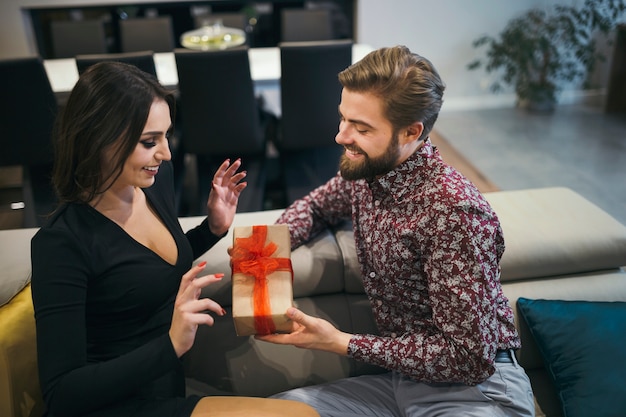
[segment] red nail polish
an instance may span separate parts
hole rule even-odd
[[[214,277],[220,279],[224,277],[224,273],[217,273],[213,275],[216,276]]]
[[[197,266],[199,267],[203,267],[202,268],[206,266],[207,262],[205,261],[200,262]]]
[[[222,316],[227,314],[226,310],[223,308],[222,307],[221,313],[222,311]]]

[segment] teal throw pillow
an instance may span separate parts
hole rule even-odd
[[[528,325],[542,355],[559,395],[565,417],[626,417],[626,302],[604,302],[549,300],[519,298],[517,302],[518,311]]]

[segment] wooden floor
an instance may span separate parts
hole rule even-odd
[[[597,205],[622,223],[626,225],[626,114],[608,114],[601,100],[595,102],[561,105],[551,114],[533,114],[517,108],[505,108],[445,111],[445,104],[434,128],[466,159],[501,190],[514,190],[547,187],[568,187]]]
[[[437,147],[444,161],[445,162],[455,168],[476,185],[479,190],[484,193],[487,192],[498,191],[498,187],[492,182],[481,172],[453,147],[445,137],[435,130],[430,135],[432,143]]]

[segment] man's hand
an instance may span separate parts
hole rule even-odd
[[[292,307],[287,310],[287,315],[293,322],[293,332],[286,334],[256,335],[255,339],[277,344],[292,345],[301,348],[312,349],[333,352],[345,356],[347,355],[348,345],[352,335],[347,333],[342,332],[325,320],[307,315],[296,308]]]

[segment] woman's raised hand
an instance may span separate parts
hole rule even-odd
[[[247,186],[247,182],[242,182],[246,175],[246,171],[237,172],[241,165],[241,160],[239,159],[232,163],[227,158],[220,166],[213,177],[212,186],[207,203],[208,218],[208,222],[211,232],[216,235],[220,236],[228,231],[233,221],[237,206],[239,197],[241,193]]]

